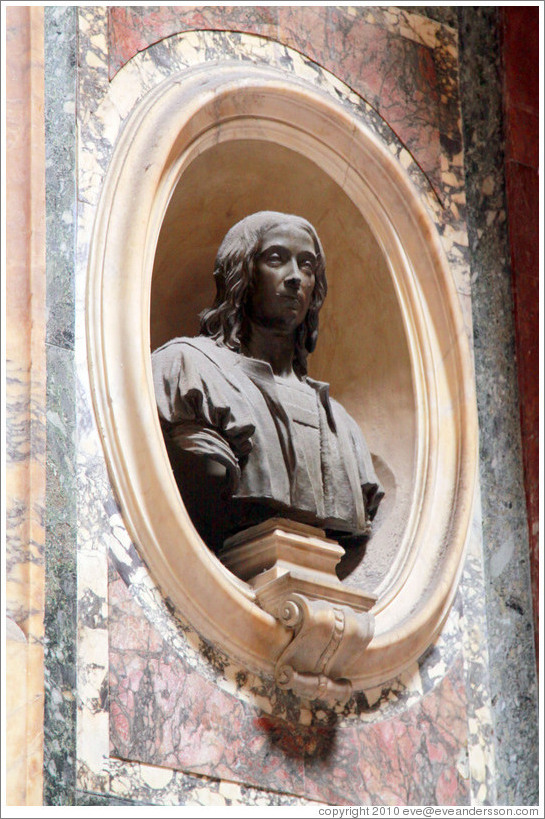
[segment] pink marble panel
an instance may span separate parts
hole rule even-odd
[[[111,756],[177,769],[339,804],[374,804],[397,805],[426,804],[461,805],[469,802],[469,781],[461,776],[456,763],[467,754],[467,719],[461,655],[456,659],[440,683],[411,708],[392,718],[367,723],[356,719],[339,722],[333,713],[316,712],[314,724],[305,726],[264,714],[252,705],[221,689],[216,683],[191,667],[189,660],[175,656],[132,597],[123,580],[113,572],[110,588],[110,718]]]
[[[469,782],[458,772],[457,763],[460,753],[464,757],[467,740],[465,696],[461,659],[459,657],[440,684],[417,704],[398,717],[370,724],[361,722],[339,729],[330,759],[312,759],[305,763],[305,794],[312,798],[321,798],[336,804],[364,804],[407,805],[422,804],[461,805],[469,803]]]
[[[403,27],[392,22],[399,10],[384,15],[383,10],[345,8],[312,6],[252,7],[166,7],[110,7],[109,12],[109,65],[110,79],[135,54],[166,37],[189,30],[215,30],[245,32],[273,39],[301,53],[333,73],[365,99],[378,111],[410,151],[434,185],[439,186],[440,134],[458,138],[456,89],[449,57],[450,52],[439,44],[432,48],[412,28],[409,37],[405,18]]]
[[[254,710],[192,670],[184,658],[174,656],[131,597],[123,581],[119,578],[110,584],[110,720],[111,754],[116,757],[250,783],[267,784],[268,789],[303,792],[303,762],[295,756],[286,760],[283,750],[270,742],[267,733],[258,727]]]

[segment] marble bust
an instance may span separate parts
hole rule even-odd
[[[201,313],[200,336],[174,338],[152,354],[153,377],[159,416],[171,464],[183,501],[199,533],[210,548],[219,552],[226,537],[272,517],[282,517],[320,527],[340,543],[365,539],[383,493],[375,473],[367,445],[355,420],[329,394],[328,385],[307,376],[307,358],[317,344],[319,312],[327,292],[324,252],[314,227],[302,217],[264,210],[246,217],[229,230],[219,248],[214,273],[217,293],[213,306]]]

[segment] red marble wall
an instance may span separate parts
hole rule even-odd
[[[530,542],[530,558],[535,628],[536,657],[539,643],[538,630],[539,592],[538,584],[539,470],[539,330],[538,323],[539,301],[539,247],[538,230],[539,208],[538,152],[539,80],[539,11],[538,7],[510,6],[501,9],[504,98],[507,203],[515,311],[516,343],[525,485]]]
[[[374,107],[408,149],[430,180],[441,197],[440,168],[441,140],[459,141],[457,87],[452,80],[451,66],[446,64],[448,50],[427,46],[416,36],[403,36],[379,8],[357,12],[343,7],[242,7],[238,6],[162,7],[144,6],[140,7],[110,7],[109,12],[109,74],[110,80],[129,59],[152,44],[177,33],[194,30],[215,30],[251,33],[272,39],[299,52],[333,73]]]

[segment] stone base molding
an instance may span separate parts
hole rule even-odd
[[[306,700],[319,699],[331,704],[347,702],[352,692],[352,684],[348,677],[353,655],[361,655],[373,636],[374,620],[369,611],[376,602],[376,597],[345,586],[338,580],[335,569],[345,551],[336,542],[326,539],[324,531],[285,519],[273,519],[243,531],[227,541],[221,555],[222,562],[238,577],[247,581],[255,591],[257,604],[293,633],[293,638],[277,659],[275,666],[275,679],[280,688],[290,689]]]

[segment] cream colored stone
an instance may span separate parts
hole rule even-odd
[[[86,706],[78,711],[77,735],[78,739],[79,759],[95,776],[107,776],[108,772],[109,746],[109,716],[107,712],[95,712]]]
[[[491,174],[483,180],[481,188],[482,193],[486,196],[490,196],[493,194],[495,185],[495,177]]]
[[[300,711],[299,722],[302,725],[311,725],[313,716],[312,711],[308,708],[303,706]]]
[[[400,675],[399,680],[402,685],[405,685],[406,688],[416,692],[420,695],[423,695],[423,688],[418,663],[416,663]]]
[[[5,659],[9,674],[8,683],[6,687],[6,742],[7,756],[5,773],[6,779],[6,803],[11,806],[26,805],[27,747],[27,641],[22,631],[11,621],[7,620],[6,649]]]
[[[210,807],[219,806],[223,807],[226,804],[225,799],[221,793],[204,788],[197,788],[193,794],[193,799],[197,804]]]
[[[403,168],[407,169],[413,163],[413,159],[410,153],[404,148],[400,151],[399,158],[400,162]]]
[[[452,157],[451,161],[452,165],[461,168],[463,168],[464,159],[464,155],[462,151]],[[465,191],[464,193],[464,199],[465,197]]]
[[[287,641],[285,630],[257,606],[200,541],[180,500],[162,444],[155,410],[149,362],[149,293],[155,250],[168,203],[198,157],[213,148],[245,139],[277,145],[297,156],[305,157],[343,189],[355,210],[354,225],[367,222],[388,274],[373,286],[378,298],[382,280],[396,295],[382,322],[402,330],[388,355],[409,363],[396,374],[394,397],[409,425],[388,427],[383,402],[392,401],[392,372],[381,379],[350,371],[351,359],[344,354],[338,381],[343,401],[366,428],[369,440],[379,442],[385,462],[395,461],[399,490],[406,495],[399,548],[377,591],[376,634],[354,671],[358,687],[370,687],[394,676],[413,663],[442,627],[456,588],[471,512],[476,460],[476,426],[471,360],[457,295],[435,229],[400,164],[365,127],[334,102],[300,82],[287,81],[272,69],[207,66],[206,70],[187,72],[181,85],[173,76],[142,99],[121,135],[102,194],[89,264],[88,321],[93,396],[108,459],[130,532],[145,554],[155,577],[186,617],[202,634],[254,669],[269,672]],[[342,321],[360,328],[376,306],[370,301],[353,299]],[[341,329],[332,288],[332,304],[327,318],[332,338],[343,339]],[[359,280],[344,275],[350,291]],[[387,530],[388,520],[377,533],[377,543]],[[325,348],[320,366],[328,367]]]
[[[141,765],[140,768],[141,777],[145,783],[155,790],[159,790],[168,786],[171,782],[175,772],[166,768],[154,767],[147,765]]]
[[[442,24],[434,20],[430,19],[418,14],[414,14],[404,9],[404,13],[410,25],[408,37],[430,48],[434,48],[438,46],[438,39],[437,35],[441,30]]]
[[[86,61],[87,65],[93,68],[104,68],[104,59],[96,54],[96,53],[92,51],[88,51],[86,55]]]
[[[442,173],[442,179],[444,184],[453,187],[459,187],[460,181],[456,175],[449,171]]]
[[[476,709],[475,714],[479,721],[485,724],[489,724],[491,720],[491,711],[489,705],[485,705],[478,709]]]
[[[459,774],[462,778],[467,780],[469,777],[469,769],[467,749],[464,745],[459,749],[457,761],[456,768]]]
[[[479,782],[486,782],[486,766],[484,752],[480,745],[473,744],[471,750],[469,758],[471,777]]]
[[[447,228],[445,231],[445,238],[450,247],[454,243],[464,247],[468,247],[468,239],[466,231],[457,229]]]
[[[280,518],[272,518],[262,524],[249,528],[226,540],[221,555],[222,563],[239,578],[249,582],[255,590],[260,589],[265,584],[289,572],[296,572],[311,582],[334,583],[342,588],[334,571],[345,551],[336,542],[325,538],[325,533],[320,529]],[[373,599],[366,608],[371,607]]]
[[[103,663],[98,663],[96,660],[104,658],[104,651],[108,651],[108,634],[105,629],[79,628],[78,638],[80,642],[80,655],[85,665],[81,664],[80,668],[85,669],[85,674],[86,678],[85,682],[80,681],[82,695],[87,693],[85,689],[89,688],[90,694],[99,689],[107,670]]]
[[[486,800],[488,791],[485,783],[482,783],[480,786],[475,799],[475,804],[480,805],[484,805]]]
[[[108,51],[108,45],[106,41],[106,38],[102,31],[97,33],[91,36],[90,39],[92,46],[103,52],[103,55],[107,55]]]
[[[232,782],[222,781],[219,786],[219,792],[224,798],[234,802],[241,800],[242,796],[240,786]]]
[[[371,707],[378,702],[382,694],[382,685],[364,689],[365,696],[370,707]]]

